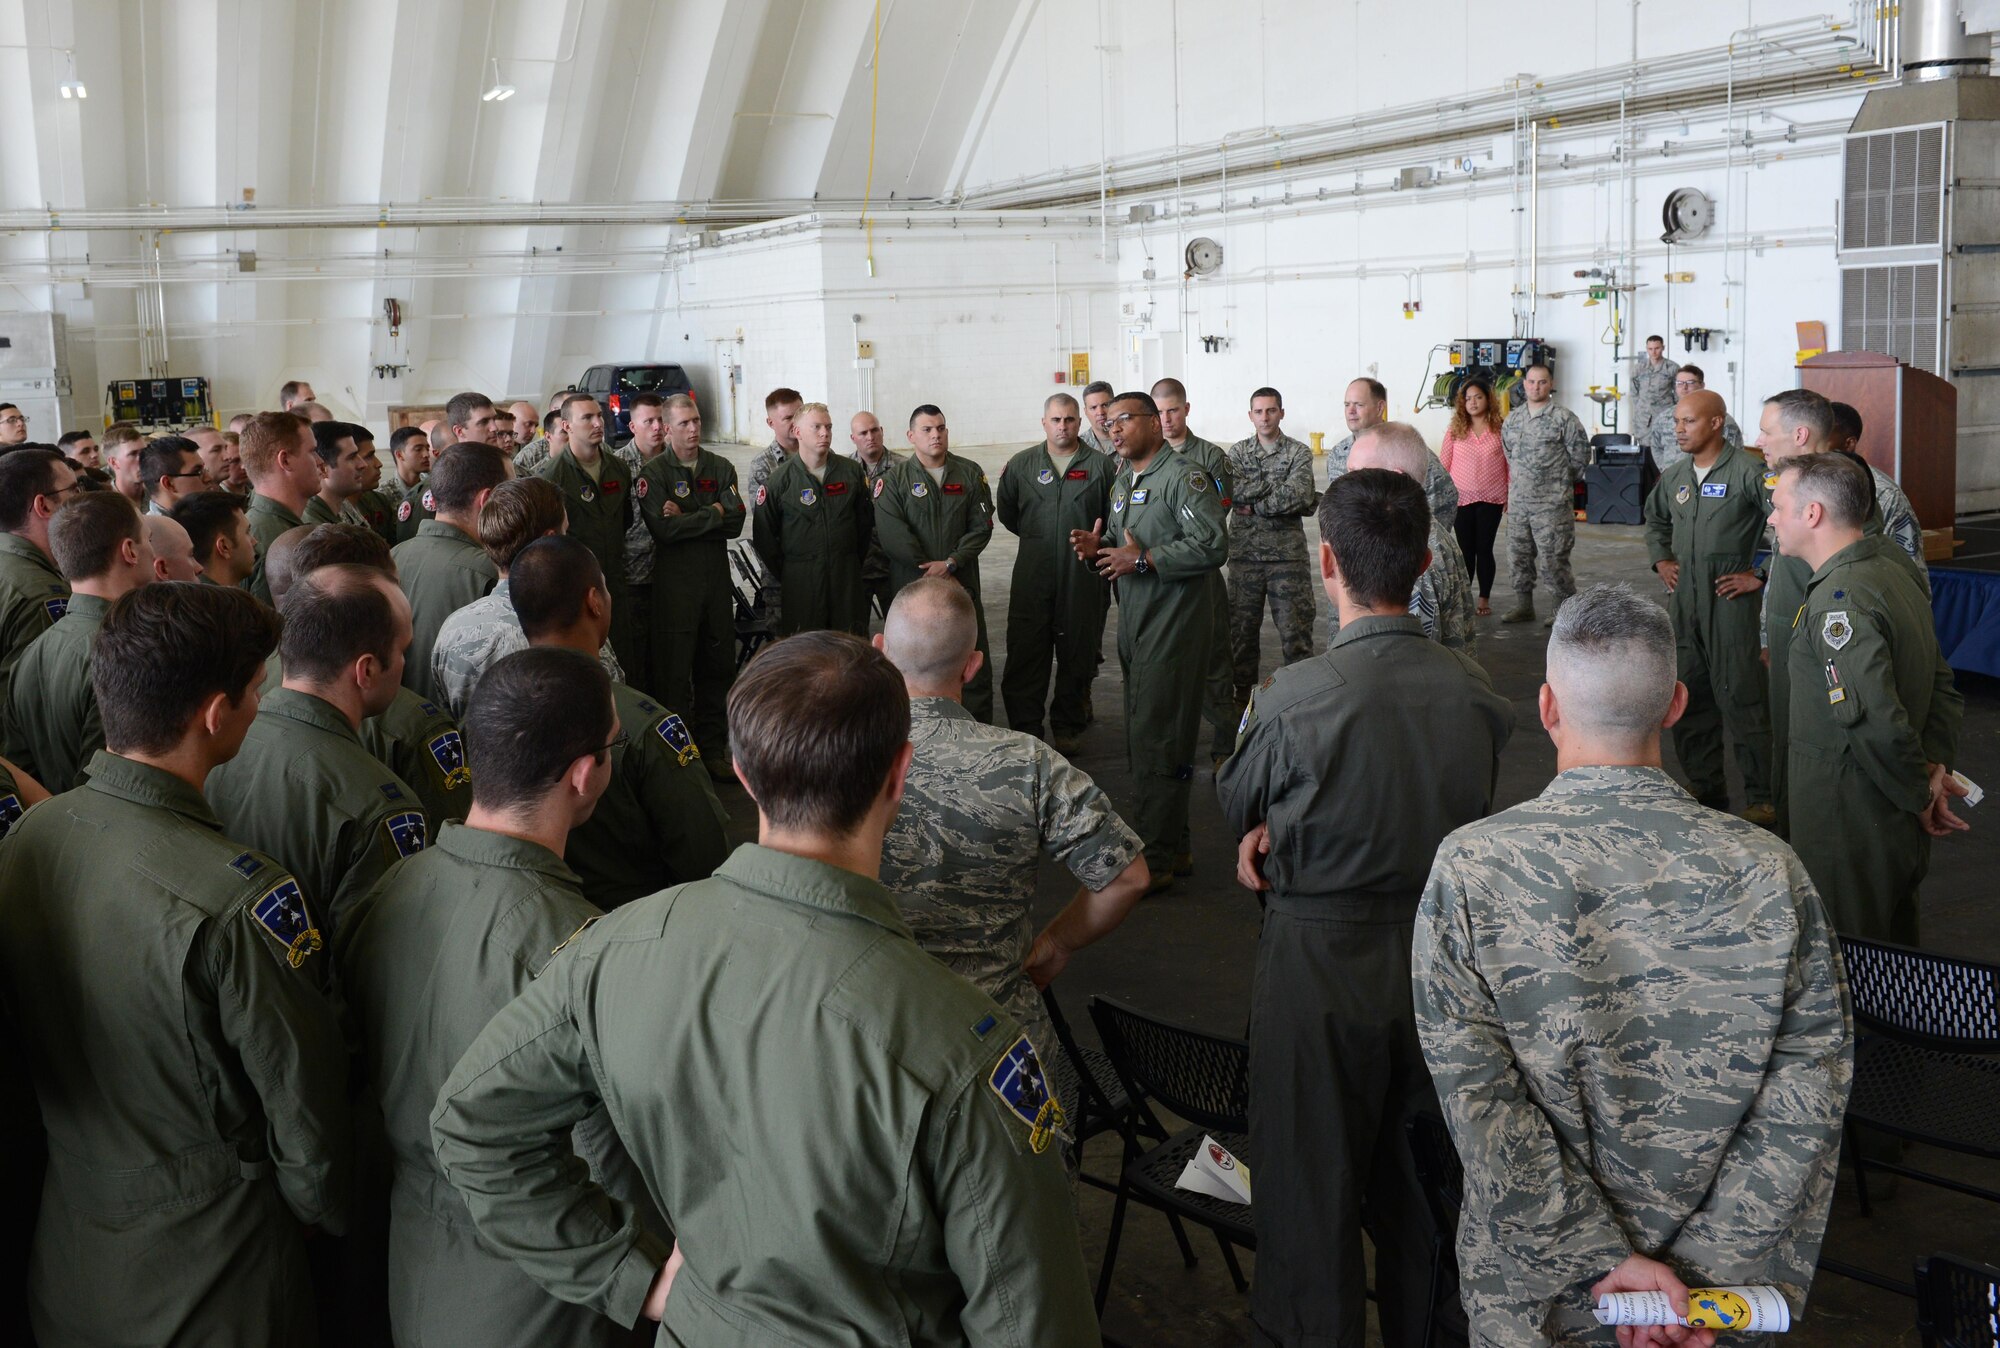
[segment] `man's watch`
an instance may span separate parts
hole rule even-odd
[[[958,568],[954,559],[947,559],[945,563],[946,567],[946,575],[951,576],[955,576]]]
[[[1135,560],[1135,574],[1144,575],[1150,573],[1152,566],[1146,553],[1143,549]]]

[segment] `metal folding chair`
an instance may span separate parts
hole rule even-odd
[[[1915,1273],[1918,1327],[1923,1348],[2000,1348],[2000,1269],[1939,1253],[1917,1263]]]

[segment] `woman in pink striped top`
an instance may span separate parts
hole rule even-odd
[[[1439,456],[1458,489],[1459,507],[1453,528],[1469,567],[1476,576],[1479,592],[1477,614],[1490,615],[1490,594],[1496,571],[1494,548],[1508,490],[1508,470],[1500,434],[1501,418],[1490,385],[1481,379],[1467,379],[1453,398],[1453,416]]]

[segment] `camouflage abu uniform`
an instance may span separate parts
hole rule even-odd
[[[1307,559],[1302,517],[1317,505],[1310,448],[1282,433],[1275,445],[1265,447],[1256,435],[1235,442],[1226,453],[1232,488],[1227,586],[1234,697],[1245,702],[1259,677],[1260,635],[1267,601],[1279,635],[1283,664],[1291,665],[1312,655],[1317,589]]]
[[[1019,1021],[1046,1063],[1058,1061],[1059,1051],[1039,993],[1022,968],[1033,942],[1032,907],[1044,850],[1092,891],[1104,889],[1141,853],[1141,842],[1090,777],[1031,734],[980,724],[958,702],[921,696],[911,701],[913,757],[901,809],[884,840],[881,876],[919,946],[990,996]]]
[[[1870,463],[1869,469],[1875,487],[1877,508],[1883,533],[1898,545],[1912,560],[1926,597],[1931,593],[1922,535],[1922,527],[1906,494],[1894,480]]]
[[[1558,605],[1576,591],[1570,561],[1575,529],[1574,484],[1588,461],[1590,442],[1579,419],[1566,408],[1550,401],[1538,416],[1525,403],[1507,416],[1502,428],[1502,442],[1509,469],[1508,518],[1510,575],[1519,608],[1532,609],[1538,562]]]
[[[1651,428],[1658,413],[1663,410],[1670,412],[1677,402],[1673,384],[1681,366],[1670,358],[1663,357],[1656,366],[1644,352],[1631,359],[1632,371],[1627,395],[1632,405],[1631,425],[1636,428]]]
[[[1438,853],[1418,918],[1412,962],[1420,1036],[1467,1177],[1457,1250],[1474,1345],[1609,1344],[1590,1312],[1588,1288],[1634,1251],[1668,1262],[1688,1284],[1775,1284],[1800,1314],[1830,1207],[1853,1055],[1844,976],[1821,900],[1796,855],[1757,826],[1701,807],[1657,767],[1579,767],[1560,774],[1539,797],[1449,835]]]
[[[1423,484],[1426,500],[1434,517],[1448,531],[1453,527],[1459,502],[1459,492],[1456,484],[1436,453],[1431,451]],[[1346,472],[1355,436],[1350,434],[1325,451],[1328,484]]]
[[[448,713],[456,720],[462,719],[477,681],[489,667],[504,656],[529,647],[518,617],[513,610],[509,582],[503,575],[490,593],[453,612],[440,628],[431,655],[432,681]],[[608,641],[599,648],[599,660],[614,682],[625,682],[624,673]]]

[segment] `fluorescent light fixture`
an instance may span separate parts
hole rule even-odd
[[[78,99],[84,99],[88,97],[86,86],[79,80],[72,79],[62,82],[59,87],[61,97],[66,100],[73,98]]]
[[[482,101],[491,102],[505,101],[517,93],[515,86],[505,83],[502,78],[497,57],[493,59],[494,81],[482,94]]]

